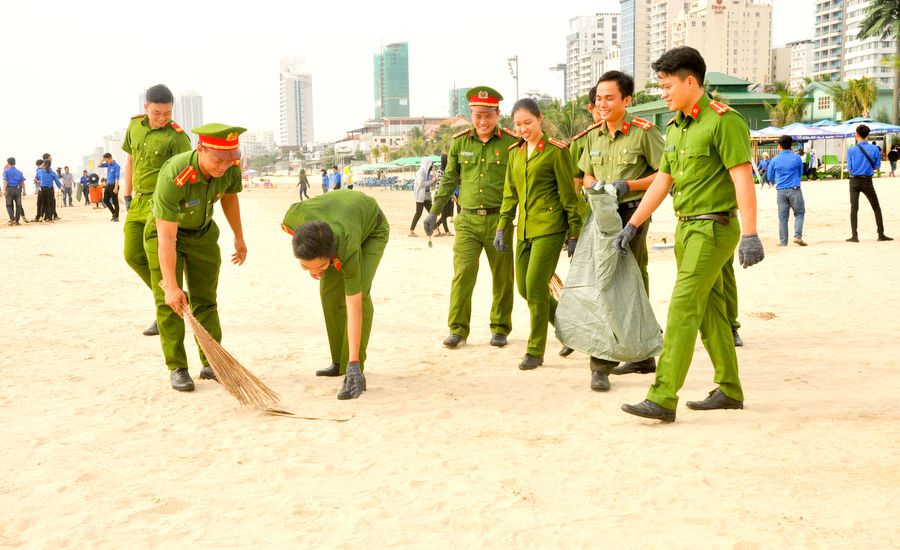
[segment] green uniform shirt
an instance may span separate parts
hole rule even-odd
[[[241,170],[239,166],[232,166],[226,170],[222,177],[205,180],[200,170],[196,151],[189,151],[172,157],[160,169],[155,193],[153,194],[152,211],[155,218],[178,223],[179,229],[199,229],[205,227],[213,217],[213,205],[225,194],[234,194],[242,191]]]
[[[631,115],[626,114],[621,128],[612,135],[606,123],[602,123],[595,129],[590,131],[581,141],[586,142],[579,161],[579,166],[583,173],[592,176],[601,182],[608,183],[618,180],[633,180],[640,179],[656,172],[659,168],[665,144],[661,133],[657,127],[642,119],[635,120]],[[639,200],[644,196],[645,190],[631,190],[620,198],[618,202],[623,203]]]
[[[473,128],[455,135],[448,156],[448,161],[437,192],[433,200],[432,213],[440,214],[456,188],[460,189],[458,203],[462,208],[471,209],[497,208],[501,205],[508,157],[509,153],[508,149],[517,139],[508,130],[497,127],[488,142],[481,142]]]
[[[583,222],[578,211],[578,203],[573,184],[572,163],[566,144],[543,135],[531,156],[527,158],[527,143],[523,141],[511,150],[506,178],[498,228],[505,231],[511,225],[518,205],[517,239],[521,240],[568,231],[569,237],[578,237]]]
[[[587,140],[584,138],[593,130],[603,123],[601,122],[592,124],[571,138],[569,142],[569,150],[572,161],[572,166],[574,178],[580,179],[583,178],[584,171],[578,166]]]
[[[670,122],[667,130],[665,152],[659,169],[674,179],[673,203],[676,216],[685,217],[733,210],[737,208],[735,189],[728,169],[751,161],[751,154],[748,125],[738,112],[720,103],[711,103],[709,97],[704,94],[687,117],[680,111]]]
[[[285,214],[281,227],[292,235],[297,227],[311,221],[322,221],[328,224],[335,236],[337,248],[335,256],[329,269],[338,269],[344,277],[345,294],[350,297],[362,291],[361,272],[359,259],[361,244],[386,220],[376,200],[370,196],[350,190],[338,190],[293,204]]]
[[[190,139],[178,125],[172,122],[162,128],[150,129],[148,115],[133,117],[130,122],[121,148],[132,157],[132,183],[134,193],[146,194],[153,193],[156,186],[159,172],[161,168],[168,159],[177,154],[192,150]]]

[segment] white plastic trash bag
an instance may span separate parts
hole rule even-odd
[[[646,295],[639,267],[630,250],[626,256],[618,256],[613,241],[622,227],[614,188],[610,184],[586,191],[591,211],[586,220],[573,257],[556,314],[556,336],[564,345],[593,357],[617,362],[638,361],[658,355],[662,347],[661,331]]]

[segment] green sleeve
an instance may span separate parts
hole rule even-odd
[[[519,201],[515,184],[513,181],[514,166],[519,152],[519,148],[515,148],[509,154],[505,178],[503,198],[501,205],[498,225],[498,229],[505,231],[510,227],[515,216],[515,211]]]
[[[360,268],[359,261],[359,249],[350,254],[346,259],[340,258],[342,265],[341,272],[344,278],[345,296],[351,296],[360,293],[362,289]]]
[[[155,191],[153,195],[153,214],[155,218],[177,223],[179,217],[180,203],[184,200],[185,194],[184,190],[176,185],[174,181],[178,171],[175,163],[166,162],[161,170],[160,170]]]
[[[660,169],[663,152],[665,148],[665,142],[659,129],[654,125],[649,130],[644,131],[643,148],[643,153],[646,160],[650,167],[656,172]]]
[[[577,238],[580,233],[582,224],[578,201],[574,188],[572,184],[574,177],[572,171],[572,159],[568,149],[559,149],[554,162],[554,170],[561,202],[566,213],[569,229],[569,236]]]
[[[582,146],[584,142],[580,141],[572,141],[569,148],[572,166],[573,178],[583,178],[584,172],[580,167],[579,163],[583,150]]]
[[[186,133],[176,131],[176,135],[173,141],[172,156],[185,152],[192,150],[192,145],[190,139]]]
[[[590,142],[580,151],[578,162],[578,166],[582,174],[587,175],[595,176],[591,162],[590,153],[591,147],[592,149]]]
[[[132,124],[130,123],[126,130],[124,139],[122,145],[122,150],[130,155],[132,154],[131,134],[131,130]]]
[[[459,152],[459,139],[454,139],[451,145],[446,168],[443,174],[437,191],[433,196],[432,207],[430,212],[439,215],[459,184],[459,180],[460,174],[458,158]]]
[[[748,126],[741,115],[736,112],[730,111],[722,115],[713,137],[713,143],[726,169],[730,169],[734,167],[751,161],[751,152]]]
[[[225,191],[226,194],[235,194],[241,192],[243,188],[242,181],[242,176],[240,167],[235,165],[228,169],[225,175],[228,179],[228,186]]]
[[[667,174],[671,174],[671,168],[666,154],[665,153],[665,143],[659,167],[659,172]]]

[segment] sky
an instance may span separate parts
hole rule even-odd
[[[390,0],[371,1],[341,0],[330,2],[167,0],[144,2],[87,0],[10,1],[3,9],[3,71],[0,82],[0,160],[15,155],[20,167],[30,166],[45,151],[53,154],[55,166],[79,166],[84,155],[103,145],[103,136],[125,128],[131,116],[139,113],[138,95],[151,84],[164,83],[175,92],[195,90],[203,96],[205,121],[233,124],[255,131],[272,130],[279,139],[279,59],[294,56],[304,57],[313,77],[314,128],[316,141],[335,140],[373,116],[373,56],[384,43],[408,41],[411,115],[445,116],[451,87],[490,84],[510,99],[516,94],[506,59],[518,55],[520,96],[532,89],[562,96],[563,75],[548,68],[565,61],[565,41],[571,17],[619,10],[619,0],[567,0],[558,4],[531,1],[485,3]],[[774,1],[773,46],[813,37],[813,0]]]

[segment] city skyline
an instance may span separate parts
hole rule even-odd
[[[314,91],[316,140],[330,142],[372,116],[372,55],[385,43],[408,41],[411,116],[429,116],[449,112],[448,92],[455,83],[492,85],[508,98],[500,107],[510,109],[517,83],[508,72],[507,58],[519,56],[519,91],[538,90],[561,98],[563,94],[563,74],[548,69],[565,61],[565,41],[571,17],[621,10],[618,0],[595,1],[573,0],[562,9],[538,17],[528,10],[515,10],[484,23],[459,14],[456,8],[424,5],[410,1],[390,2],[390,8],[352,1],[341,7],[288,5],[262,0],[238,10],[209,10],[201,4],[160,1],[153,6],[155,15],[178,15],[174,24],[161,27],[139,6],[103,1],[74,4],[52,0],[41,5],[14,3],[7,10],[7,38],[9,43],[30,44],[11,55],[5,72],[7,85],[0,89],[0,100],[6,107],[0,141],[1,154],[27,159],[48,151],[63,162],[75,164],[107,135],[125,127],[134,110],[135,91],[162,81],[173,90],[196,90],[203,96],[205,120],[242,125],[252,130],[279,130],[279,75],[271,69],[284,57],[304,56],[316,83]],[[789,3],[776,3],[773,19],[773,45],[813,37],[813,0],[801,0]],[[103,42],[68,39],[78,29],[94,25],[96,12],[106,14]],[[135,22],[145,21],[154,32],[178,34],[178,40],[135,40]],[[27,22],[42,19],[48,10],[54,14],[42,22],[47,40],[32,41]],[[203,20],[204,24],[187,32],[177,22]],[[451,21],[446,27],[421,25],[423,19]],[[229,37],[222,55],[212,53],[223,35]],[[338,29],[317,22],[340,21]],[[524,34],[509,29],[532,29]],[[343,17],[350,10],[354,18]]]

